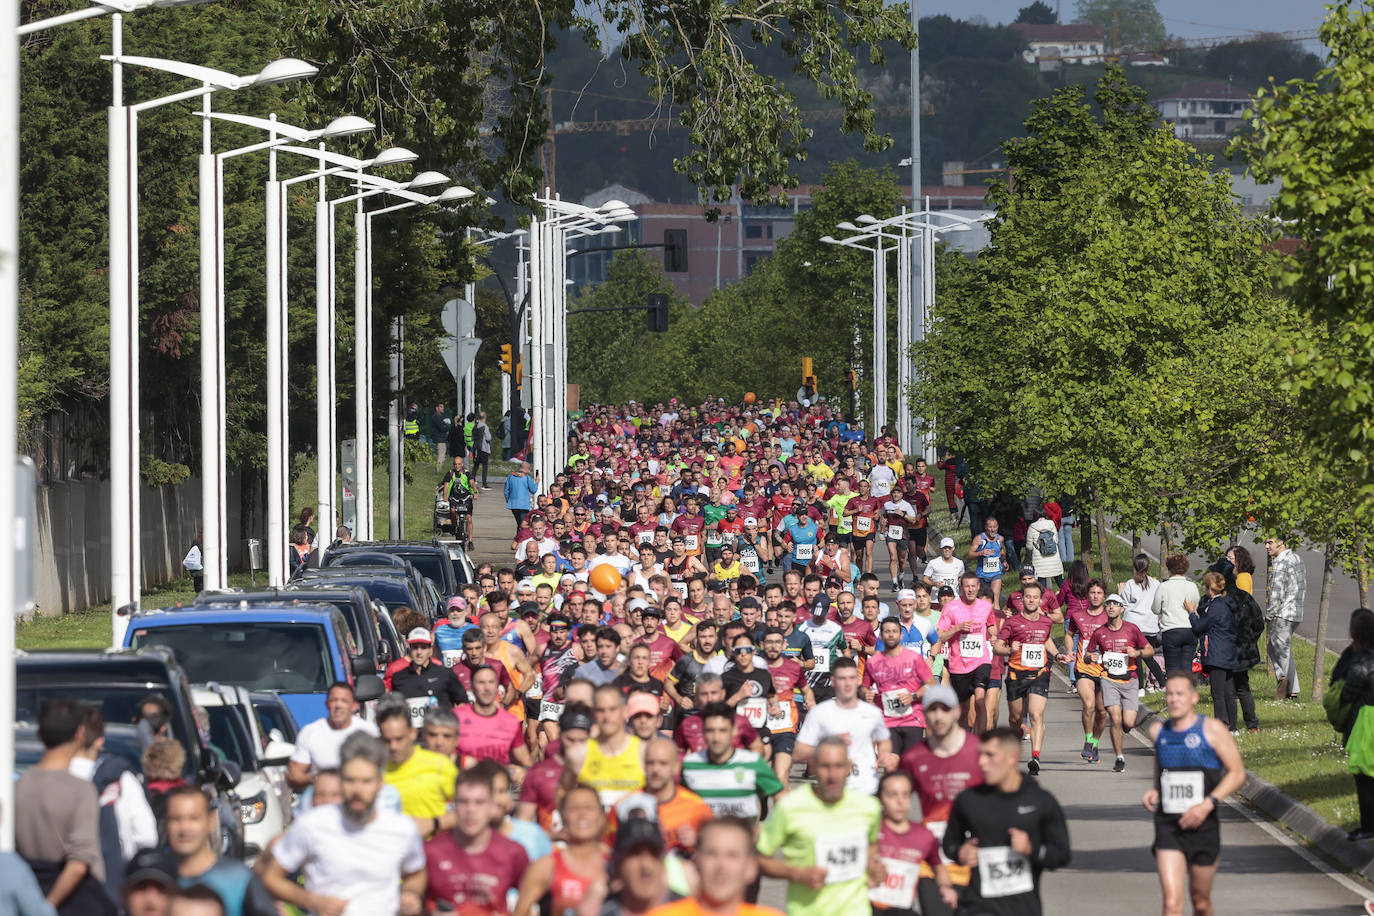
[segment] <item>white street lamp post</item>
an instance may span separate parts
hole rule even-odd
[[[860,233],[850,238],[838,239],[828,236],[821,238],[822,242],[863,250],[873,254],[873,385],[872,434],[876,439],[886,422],[887,379],[886,364],[886,304],[887,300],[886,277],[886,256],[895,248],[884,245],[882,233],[863,232],[851,223],[841,223],[840,228]],[[863,244],[870,240],[872,244]]]

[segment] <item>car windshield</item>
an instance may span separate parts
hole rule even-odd
[[[219,751],[226,759],[235,763],[243,770],[250,771],[258,768],[251,746],[249,736],[237,710],[233,707],[212,705],[204,708],[209,720],[209,742],[212,748]]]
[[[213,623],[180,624],[136,629],[131,643],[135,648],[160,644],[172,649],[178,662],[193,682],[216,682],[244,687],[250,690],[276,690],[289,693],[325,692],[334,678],[324,629],[316,624],[293,622],[249,622],[217,621]]]
[[[418,553],[406,555],[406,559],[410,561],[421,574],[432,582],[436,587],[442,591],[446,580],[443,574],[442,565],[444,561],[437,553]]]

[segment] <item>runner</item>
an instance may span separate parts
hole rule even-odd
[[[833,699],[821,702],[808,711],[797,736],[794,755],[797,762],[806,763],[811,760],[821,742],[828,737],[845,736],[850,770],[847,786],[857,792],[868,795],[876,794],[878,780],[877,767],[892,769],[898,764],[898,758],[891,750],[892,742],[881,712],[872,705],[858,700],[859,678],[858,665],[852,659],[842,658],[835,661],[831,674],[835,695]]]
[[[954,556],[955,542],[951,537],[943,537],[939,543],[940,551],[939,556],[927,563],[922,578],[925,584],[933,591],[942,587],[957,589],[959,581],[966,569],[962,560]]]
[[[1001,579],[1004,571],[1003,560],[1008,551],[1004,537],[998,531],[999,526],[996,518],[991,516],[984,522],[984,530],[973,537],[966,557],[976,563],[977,577],[980,581],[989,583],[992,590],[992,602],[994,606],[1000,606]]]
[[[557,753],[551,753],[530,769],[521,785],[516,814],[517,819],[538,823],[546,832],[553,833],[561,827],[561,817],[557,810],[558,787],[564,770],[566,756],[578,753],[585,759],[585,747],[590,738],[593,725],[591,707],[571,700],[566,706],[560,718],[560,736],[558,744],[551,744]]]
[[[875,913],[885,916],[917,916],[916,897],[922,866],[932,868],[937,886],[950,888],[944,902],[949,907],[957,906],[957,893],[950,884],[947,871],[940,858],[939,842],[927,828],[909,819],[914,784],[910,776],[902,770],[886,773],[879,784],[879,797],[883,817],[878,842],[878,851],[885,875],[883,883],[869,889],[869,897]]]
[[[519,784],[522,780],[524,772],[532,763],[531,751],[524,745],[521,723],[507,710],[497,704],[497,678],[495,669],[483,666],[472,674],[473,701],[456,710],[460,725],[458,749],[462,753],[477,759],[492,759],[506,766],[514,783]]]
[[[714,621],[707,620],[696,625],[692,651],[678,658],[664,681],[665,692],[678,710],[688,712],[696,708],[695,699],[696,682],[715,653],[717,644],[718,628]]]
[[[432,907],[446,905],[461,916],[508,913],[508,892],[517,887],[529,866],[528,855],[518,843],[492,828],[492,816],[495,805],[491,781],[480,773],[466,772],[458,776],[454,792],[456,826],[433,839],[424,847],[429,880],[425,901]]]
[[[724,704],[726,696],[724,684],[720,675],[712,672],[701,674],[697,680],[693,710],[682,716],[673,733],[674,742],[684,754],[705,749],[704,724],[701,713],[705,707],[715,703]],[[735,713],[735,746],[744,749],[748,749],[760,754],[764,754],[764,745],[758,733],[743,716]]]
[[[1218,810],[1219,803],[1242,786],[1247,776],[1239,750],[1224,723],[1196,713],[1199,698],[1194,678],[1189,672],[1175,671],[1166,675],[1165,702],[1167,721],[1152,723],[1148,729],[1156,754],[1154,786],[1142,797],[1146,810],[1154,813],[1155,839],[1152,848],[1160,878],[1165,916],[1182,916],[1186,888],[1194,913],[1212,914],[1211,890],[1219,863],[1221,844]]]
[[[1028,764],[1028,774],[1037,776],[1040,771],[1040,758],[1044,743],[1045,727],[1044,713],[1049,693],[1052,660],[1060,654],[1050,634],[1054,622],[1042,611],[1041,602],[1044,590],[1037,581],[1024,583],[1020,595],[1021,611],[1008,619],[999,631],[995,644],[997,655],[1007,656],[1006,687],[1010,727],[1021,732],[1024,720],[1028,720],[1031,746],[1031,759]]]
[[[959,702],[953,689],[945,685],[933,684],[926,688],[922,701],[926,722],[925,740],[901,756],[900,768],[910,776],[919,801],[923,824],[940,841],[945,836],[948,818],[954,799],[965,789],[983,782],[977,740],[959,724]],[[923,916],[949,916],[954,909],[946,901],[931,862],[924,862],[921,867],[918,898]],[[971,871],[941,852],[941,861],[946,867],[950,883],[957,888],[968,886]]]
[[[1062,664],[1074,664],[1076,675],[1074,686],[1082,702],[1082,721],[1085,734],[1084,746],[1079,756],[1091,763],[1098,763],[1100,736],[1105,728],[1107,717],[1098,682],[1102,672],[1101,666],[1086,659],[1086,648],[1098,628],[1107,624],[1108,617],[1102,606],[1106,593],[1100,580],[1091,579],[1087,588],[1087,606],[1070,611],[1066,624],[1066,636],[1071,635],[1078,639],[1078,651],[1074,656],[1060,655],[1058,659]]]
[[[746,632],[733,637],[731,648],[733,664],[727,668],[722,677],[726,692],[726,703],[737,710],[757,730],[763,730],[769,716],[781,716],[781,710],[774,698],[775,690],[771,673],[767,668],[755,665],[756,651],[753,638]]]
[[[864,700],[878,705],[882,711],[884,723],[891,735],[892,752],[899,757],[923,739],[925,722],[919,698],[933,678],[930,668],[921,654],[903,645],[903,627],[898,617],[888,617],[880,623],[883,650],[869,658],[862,677]]]
[[[407,643],[411,665],[393,674],[392,687],[405,698],[412,724],[418,728],[423,723],[425,712],[431,707],[452,709],[468,702],[467,692],[452,670],[433,661],[433,634],[426,628],[414,628],[407,634]]]
[[[644,762],[645,776],[645,792],[654,797],[656,804],[657,822],[660,828],[665,849],[690,855],[696,847],[701,827],[715,816],[713,811],[699,795],[678,784],[681,767],[681,759],[676,746],[670,739],[659,737],[647,743]]]
[[[1071,853],[1065,817],[1056,799],[1035,781],[1025,779],[1018,768],[1021,734],[1005,726],[991,730],[981,738],[979,761],[984,783],[961,792],[954,802],[942,845],[944,853],[971,870],[971,880],[960,896],[960,913],[988,914],[992,916],[1040,916],[1040,883],[1043,870],[1061,868],[1069,863]]]
[[[934,651],[949,645],[948,669],[950,673],[950,682],[959,698],[964,726],[979,733],[986,727],[986,711],[984,699],[990,678],[992,653],[988,633],[988,620],[993,611],[992,603],[978,596],[980,579],[974,574],[965,572],[959,579],[960,596],[944,607],[938,625],[939,638]]]
[[[885,499],[874,495],[872,483],[867,479],[860,480],[858,494],[849,500],[844,509],[845,515],[851,519],[852,530],[851,539],[851,549],[853,560],[859,564],[862,572],[872,572],[873,550],[876,539],[877,519]]]
[[[915,507],[898,492],[892,492],[882,505],[884,531],[889,557],[889,570],[891,574],[891,585],[894,590],[900,590],[903,586],[902,576],[906,563],[906,558],[909,547],[908,528],[919,520]]]
[[[587,895],[592,885],[604,876],[609,852],[605,846],[606,816],[596,790],[587,786],[575,785],[566,792],[560,805],[566,842],[550,854],[532,863],[520,879],[518,900],[513,916],[532,916],[542,897],[549,896],[551,913],[562,914],[574,910]]]
[[[808,639],[815,663],[807,673],[807,681],[819,703],[834,696],[831,674],[832,663],[839,657],[839,653],[845,642],[844,634],[839,623],[830,619],[832,603],[828,596],[818,595],[809,603],[811,616],[798,625],[798,630]]]
[[[1115,755],[1113,771],[1119,773],[1125,771],[1124,736],[1135,726],[1139,707],[1138,660],[1151,657],[1155,650],[1138,627],[1124,620],[1124,599],[1115,593],[1106,598],[1104,604],[1109,623],[1098,628],[1088,642],[1085,657],[1103,668],[1099,683],[1099,692],[1110,719],[1112,744]]]
[[[711,808],[717,817],[736,816],[756,823],[762,810],[760,800],[783,792],[783,786],[762,755],[736,746],[736,715],[731,707],[723,703],[710,703],[701,713],[705,746],[702,750],[687,755],[683,762],[682,783],[702,798]]]
[[[777,628],[767,628],[763,638],[763,654],[774,686],[776,714],[772,708],[765,723],[770,735],[771,763],[785,789],[790,787],[790,769],[795,748],[799,718],[796,697],[800,694],[807,709],[814,708],[816,702],[814,694],[807,683],[803,668],[797,659],[785,656],[787,644],[783,631]]]
[[[700,875],[698,892],[694,896],[657,907],[646,916],[784,916],[776,910],[746,902],[748,891],[758,880],[758,866],[754,853],[754,826],[747,820],[734,817],[724,817],[709,822],[703,826],[694,862]]]
[[[452,826],[453,821],[447,807],[452,798],[452,787],[458,771],[453,759],[416,745],[417,729],[412,725],[408,709],[397,703],[382,702],[376,710],[377,726],[389,756],[385,769],[384,782],[399,794],[402,812],[414,820],[422,838],[429,839]]]
[[[875,797],[848,786],[852,767],[845,740],[835,734],[821,740],[815,750],[815,784],[802,786],[782,798],[760,832],[757,847],[761,857],[759,867],[764,875],[787,880],[787,913],[791,916],[823,916],[871,913],[868,888],[886,880],[877,845],[881,824],[881,808]],[[772,858],[780,850],[783,859]]]
[[[583,749],[565,751],[565,782],[571,779],[597,790],[603,807],[611,807],[626,794],[640,790],[644,786],[643,745],[640,739],[626,731],[627,714],[625,697],[620,688],[614,685],[602,685],[596,689],[594,713],[596,722],[596,734]]]

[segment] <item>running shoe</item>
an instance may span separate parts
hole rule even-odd
[[[1080,756],[1085,760],[1091,762],[1092,760],[1093,748],[1091,742],[1085,740]]]
[[[1038,758],[1032,757],[1028,763],[1028,774],[1034,776],[1038,776],[1040,772],[1040,762]]]
[[[1091,756],[1088,762],[1096,764],[1100,761],[1100,747],[1094,744],[1091,748]]]
[[[1113,772],[1118,773],[1124,772],[1126,765],[1125,757],[1118,756],[1115,761],[1113,768]]]

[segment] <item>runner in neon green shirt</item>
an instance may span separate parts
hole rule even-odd
[[[845,509],[849,501],[857,495],[849,491],[848,477],[840,476],[835,482],[836,493],[825,500],[826,505],[830,507],[830,532],[838,536],[846,536],[841,538],[842,542],[847,540],[847,536],[851,534],[853,517],[844,515]],[[841,546],[848,546],[845,542]]]
[[[877,841],[881,825],[881,806],[876,798],[845,789],[845,782],[851,768],[842,738],[824,738],[817,747],[812,765],[817,777],[816,785],[797,788],[781,798],[763,825],[757,845],[762,875],[787,880],[787,916],[822,916],[872,914],[868,889],[884,877],[878,854]],[[782,859],[772,858],[781,849]]]

